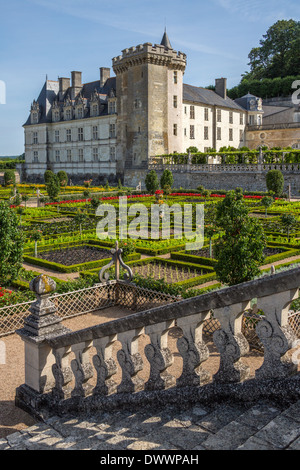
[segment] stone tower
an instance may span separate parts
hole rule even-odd
[[[183,76],[186,66],[186,55],[172,49],[166,31],[160,45],[147,43],[123,50],[121,56],[113,58],[112,64],[116,77],[117,106],[118,118],[117,146],[118,160],[124,162],[124,174],[130,170],[146,168],[149,156],[181,150],[177,144],[177,135],[180,143],[182,132],[182,114]]]

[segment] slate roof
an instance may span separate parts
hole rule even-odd
[[[186,84],[183,84],[183,101],[187,101],[209,105],[213,105],[230,108],[241,111],[246,110],[234,101],[227,97],[225,99],[220,96],[212,90],[204,88],[194,86]]]
[[[165,31],[161,42],[161,46],[162,45],[167,48],[172,49],[172,47],[168,36],[166,30]]]
[[[267,117],[271,115],[280,113],[284,111],[290,110],[291,109],[290,107],[274,106],[264,106],[263,104],[264,116],[265,117]]]
[[[37,100],[36,101],[40,104],[41,116],[38,124],[52,122],[52,118],[50,110],[53,103],[57,98],[59,90],[59,85],[58,81],[53,81],[47,80],[44,85]],[[95,91],[100,94],[100,101],[102,105],[99,116],[108,114],[107,100],[106,99],[111,90],[112,89],[116,90],[116,77],[110,77],[105,83],[103,87],[100,87],[100,80],[83,84],[81,92],[84,99],[89,100]],[[65,93],[61,102],[62,105],[64,99],[70,94],[70,87]],[[30,114],[24,126],[26,126],[31,124]],[[88,113],[83,119],[89,117]]]

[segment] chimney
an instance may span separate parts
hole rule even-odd
[[[100,88],[102,88],[105,84],[105,83],[110,77],[110,68],[102,67],[100,69]]]
[[[59,92],[63,94],[65,93],[70,86],[70,78],[67,78],[59,77]]]
[[[226,99],[227,95],[227,78],[218,78],[220,79],[215,79],[215,93],[216,93],[223,98]]]
[[[82,72],[74,71],[71,72],[72,80],[72,88],[81,88],[82,86]]]

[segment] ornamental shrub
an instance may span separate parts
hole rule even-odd
[[[154,194],[157,189],[158,191],[159,186],[159,182],[156,171],[155,170],[151,170],[146,176],[145,180],[145,184],[146,188],[149,193]]]
[[[13,184],[15,184],[16,181],[15,174],[14,170],[9,169],[4,172],[4,185],[7,186]]]
[[[275,196],[279,197],[282,195],[284,186],[284,178],[280,170],[271,170],[267,173],[266,177],[266,181],[267,189],[270,191],[274,191],[275,195]]]
[[[46,170],[44,174],[44,179],[46,186],[49,183],[52,178],[53,178],[54,174],[51,170]]]
[[[173,175],[171,171],[167,169],[165,169],[160,179],[160,185],[163,190],[167,187],[173,188],[172,187],[174,180]]]

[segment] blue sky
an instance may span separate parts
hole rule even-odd
[[[187,0],[111,0],[107,2],[100,0],[11,0],[6,2],[1,1],[0,32],[0,80],[6,84],[6,104],[0,104],[0,156],[21,154],[24,150],[24,134],[22,125],[27,118],[31,103],[38,95],[44,83],[47,74],[49,79],[56,80],[59,75],[69,77],[72,70],[81,70],[84,82],[98,80],[100,66],[111,67],[111,58],[120,54],[123,49],[146,42],[160,43],[165,25],[173,48],[186,53],[188,62],[184,82],[197,86],[206,86],[214,83],[215,78],[227,76],[229,89],[239,83],[242,73],[248,69],[248,52],[256,46],[269,27],[279,19],[300,19],[300,6],[298,0]]]

